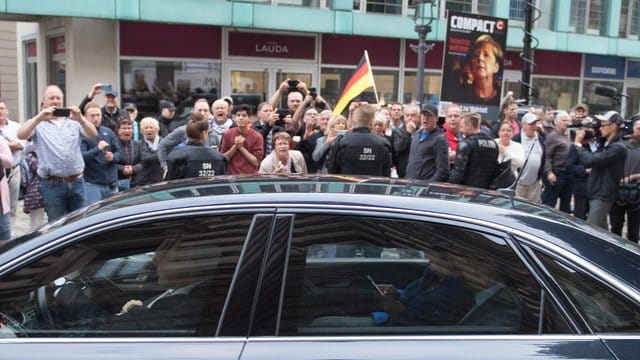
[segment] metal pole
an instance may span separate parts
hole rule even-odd
[[[415,29],[418,33],[419,39],[419,43],[417,49],[417,65],[416,88],[416,104],[421,107],[424,96],[424,90],[423,86],[424,76],[425,59],[426,45],[426,38],[427,34],[430,30],[429,26],[416,25]]]
[[[522,68],[521,91],[520,98],[525,100],[524,104],[529,105],[531,100],[532,92],[531,77],[533,64],[532,55],[533,54],[531,46],[532,42],[532,35],[531,35],[533,19],[533,8],[530,1],[525,1],[525,14],[524,29],[523,48],[522,57],[523,63]]]

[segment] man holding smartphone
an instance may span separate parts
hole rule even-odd
[[[61,89],[55,85],[48,85],[44,91],[40,112],[21,126],[17,133],[18,138],[23,140],[32,139],[39,162],[38,174],[41,178],[41,192],[49,222],[53,221],[72,211],[85,206],[86,200],[86,193],[83,175],[84,163],[80,150],[80,135],[90,138],[97,136],[96,127],[83,117],[78,107],[74,106],[68,109],[69,116],[59,117],[53,115],[54,110],[64,107],[64,96]]]
[[[127,112],[119,108],[119,93],[113,89],[112,85],[108,84],[97,83],[92,88],[87,95],[82,101],[79,106],[84,116],[84,110],[86,105],[93,100],[95,96],[102,93],[105,97],[104,104],[101,109],[102,115],[102,125],[107,127],[113,131],[115,130],[118,120],[125,118],[130,118]]]

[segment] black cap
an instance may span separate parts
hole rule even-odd
[[[438,109],[435,105],[431,104],[425,104],[423,105],[422,106],[421,113],[427,113],[433,116],[438,116]]]
[[[170,110],[171,111],[175,111],[175,106],[173,102],[166,100],[161,100],[159,106],[160,110],[165,109],[165,108]]]
[[[107,90],[106,92],[105,90],[104,96],[110,96],[119,97],[119,93],[117,91],[113,90]]]
[[[125,110],[132,109],[137,111],[137,108],[135,104],[133,103],[128,103],[122,108]]]

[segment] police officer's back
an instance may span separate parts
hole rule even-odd
[[[175,149],[168,157],[168,170],[166,180],[208,176],[226,175],[226,170],[225,157],[218,151],[212,149],[204,144],[208,133],[208,121],[196,118],[192,118],[187,124],[186,131],[188,140],[186,146]]]
[[[367,175],[376,176],[390,176],[391,154],[391,147],[388,141],[383,137],[371,133],[371,125],[375,115],[375,108],[369,104],[357,107],[353,114],[356,124],[352,131],[336,139],[332,145],[327,162],[328,173],[336,174]]]
[[[463,131],[466,137],[458,143],[454,165],[449,178],[449,182],[453,183],[482,188],[488,188],[493,178],[494,172],[497,166],[497,162],[499,154],[499,148],[497,143],[491,138],[485,135],[480,132],[480,115],[476,113],[465,113],[463,116]]]

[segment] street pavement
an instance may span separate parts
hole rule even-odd
[[[12,234],[12,238],[20,236],[30,232],[30,219],[29,215],[23,212],[23,202],[21,199],[18,203],[17,214],[17,218],[14,225],[11,230]]]

